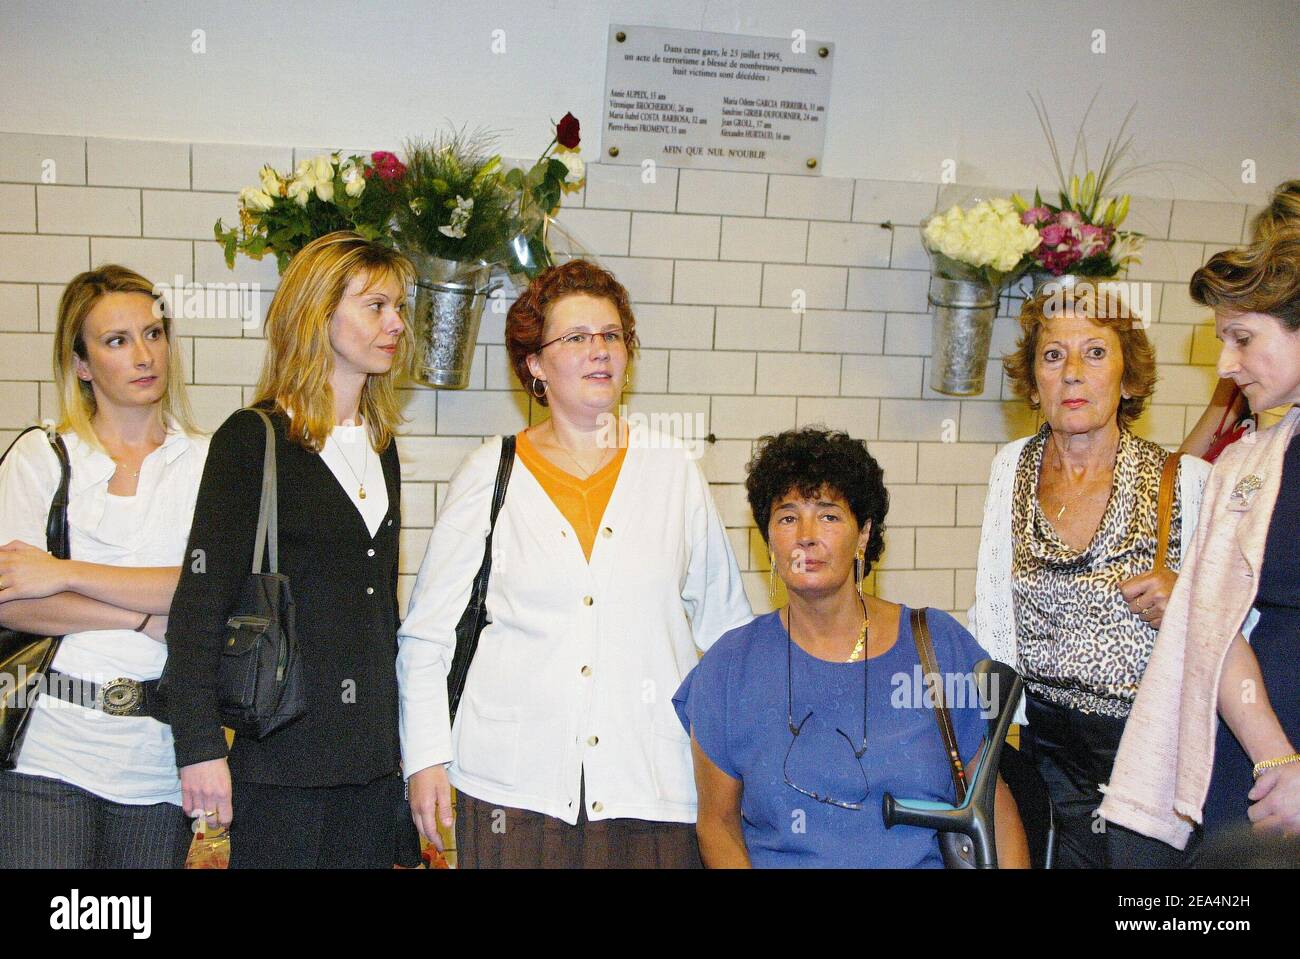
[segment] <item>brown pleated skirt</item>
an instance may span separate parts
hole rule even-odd
[[[584,794],[578,823],[571,826],[562,820],[533,811],[487,803],[457,791],[455,828],[457,868],[540,868],[595,869],[607,868],[670,869],[701,868],[695,825],[624,818],[590,821],[586,815]]]

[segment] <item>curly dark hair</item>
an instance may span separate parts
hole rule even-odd
[[[758,438],[756,452],[747,465],[746,487],[750,506],[758,528],[766,543],[773,504],[794,488],[803,497],[810,498],[824,490],[838,495],[847,503],[860,528],[870,521],[871,529],[865,551],[867,574],[883,551],[885,523],[889,500],[882,469],[862,441],[853,439],[847,433],[812,426]]]
[[[522,386],[531,393],[532,376],[527,365],[527,358],[542,346],[545,321],[550,306],[563,297],[575,294],[584,294],[609,300],[618,311],[627,340],[629,361],[633,360],[639,343],[635,330],[636,323],[626,290],[614,275],[588,260],[574,259],[559,265],[547,268],[538,274],[509,309],[505,326],[505,343],[511,365]],[[544,407],[550,403],[545,395],[538,398],[534,392],[533,397]]]

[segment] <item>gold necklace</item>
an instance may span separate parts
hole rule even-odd
[[[357,481],[359,486],[357,495],[359,499],[364,500],[367,495],[365,490],[364,481],[365,477],[368,473],[368,464],[369,460],[363,448],[363,474],[359,478],[343,450],[342,446],[334,437],[332,432],[330,439],[334,439],[335,445],[349,470]]]
[[[859,636],[851,653],[846,662],[850,663],[858,661],[865,656],[865,652],[868,635],[869,620],[864,619]]]

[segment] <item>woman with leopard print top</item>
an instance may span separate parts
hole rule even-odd
[[[1100,868],[1179,865],[1181,855],[1164,844],[1099,819],[1100,784],[1105,784],[1186,548],[1186,534],[1194,529],[1209,465],[1188,455],[1179,460],[1165,570],[1156,571],[1159,487],[1167,451],[1130,430],[1154,390],[1155,354],[1142,328],[1120,304],[1084,294],[1083,282],[1059,285],[1028,299],[1020,315],[1022,337],[1004,363],[1013,387],[1046,421],[1037,434],[1004,447],[994,464],[982,533],[975,605],[968,621],[989,654],[1018,668],[1027,681],[1021,745],[1046,781],[1059,820],[1058,866]]]

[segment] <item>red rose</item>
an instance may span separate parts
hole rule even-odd
[[[393,153],[385,151],[378,151],[373,153],[371,158],[374,171],[382,180],[391,181],[401,180],[406,171],[406,167]]]
[[[570,113],[566,113],[556,126],[556,140],[562,146],[568,149],[574,149],[578,147],[580,142],[580,125],[578,119]]]

